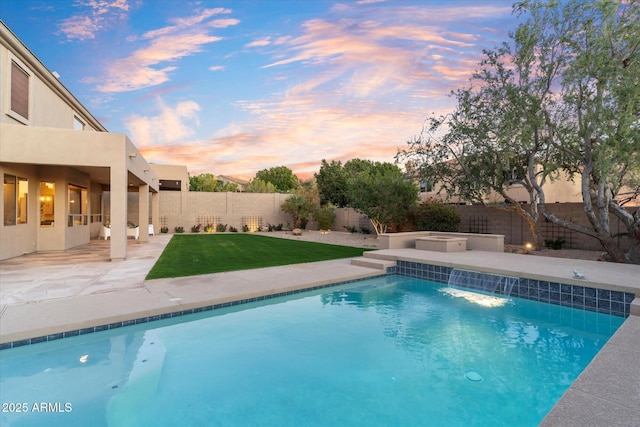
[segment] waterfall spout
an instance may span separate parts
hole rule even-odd
[[[497,293],[505,296],[509,296],[514,286],[520,280],[516,277],[506,276],[472,271],[457,269],[453,269],[449,277],[448,286],[454,288],[459,288],[476,290],[484,292],[492,295]]]

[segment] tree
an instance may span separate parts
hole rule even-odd
[[[385,233],[390,224],[400,224],[407,219],[410,208],[415,205],[418,197],[418,189],[412,182],[405,180],[401,170],[397,166],[387,163],[375,163],[367,161],[359,161],[352,163],[352,173],[347,180],[349,206],[368,216],[377,234]]]
[[[320,200],[319,194],[314,180],[302,181],[293,195],[288,198],[282,203],[281,208],[283,211],[292,215],[293,219],[294,228],[306,228],[307,222],[311,219],[313,214],[317,211],[320,206],[319,200]]]
[[[240,186],[236,183],[230,182],[225,183],[219,180],[218,179],[217,184],[215,191],[218,192],[237,192],[240,190]]]
[[[345,172],[340,161],[332,161],[328,163],[323,159],[319,172],[314,174],[316,181],[320,197],[320,203],[323,205],[327,203],[331,203],[341,208],[346,207],[348,203],[347,196],[347,181]]]
[[[319,230],[330,230],[334,224],[335,218],[335,212],[336,206],[331,203],[326,203],[316,209],[313,213],[313,218],[318,224]]]
[[[217,190],[216,189],[218,183],[214,175],[210,173],[203,173],[198,175],[189,177],[189,191],[213,192]]]
[[[283,211],[292,215],[293,223],[293,228],[305,228],[306,222],[311,212],[313,212],[313,207],[309,201],[300,195],[294,194],[289,197],[282,203],[281,208]]]
[[[398,153],[397,159],[417,157],[421,162],[420,170],[423,177],[440,183],[440,190],[467,201],[517,213],[528,225],[534,247],[543,247],[544,241],[537,224],[539,216],[539,189],[556,175],[557,165],[549,160],[556,152],[549,142],[536,137],[542,128],[545,111],[554,107],[554,95],[551,90],[552,84],[558,73],[558,63],[550,60],[554,47],[552,42],[541,42],[529,28],[520,26],[511,36],[511,43],[504,43],[496,49],[484,51],[485,57],[480,63],[480,70],[473,74],[471,87],[457,90],[452,95],[457,99],[457,106],[453,112],[445,116],[428,120],[429,125],[420,137],[409,142],[409,149]],[[509,188],[517,184],[527,191],[528,198],[526,206],[509,194]],[[542,162],[546,163],[544,168],[538,167]],[[437,137],[444,130],[444,136]]]
[[[516,5],[516,11],[529,13],[530,17],[526,25],[541,39],[553,40],[561,49],[558,58],[561,69],[559,108],[545,115],[544,128],[538,138],[548,140],[563,153],[556,158],[564,170],[580,179],[584,209],[591,228],[558,217],[544,208],[544,189],[538,188],[543,213],[548,220],[567,228],[596,238],[614,261],[640,263],[640,206],[630,211],[623,208],[624,200],[640,193],[638,178],[640,174],[640,2],[636,0],[604,0],[589,2],[573,0],[564,4],[529,1]],[[632,245],[626,253],[611,229],[610,214],[616,216],[626,227]]]
[[[198,175],[189,177],[189,191],[214,192],[234,192],[238,191],[239,187],[237,183],[224,183],[221,181],[216,179],[214,175],[210,173],[203,173]]]
[[[276,193],[276,187],[270,182],[266,182],[254,177],[249,183],[245,185],[244,191],[250,193]]]
[[[415,206],[411,211],[411,216],[417,231],[429,231],[452,232],[458,231],[458,227],[461,220],[460,216],[453,205],[444,203],[439,201],[428,201]]]
[[[297,188],[299,184],[299,180],[290,169],[284,166],[280,166],[278,167],[273,167],[269,169],[263,169],[256,174],[256,178],[273,184],[278,192],[287,193],[291,192]]]
[[[485,52],[486,57],[474,78],[480,81],[479,87],[460,90],[455,93],[459,105],[449,116],[431,119],[426,135],[409,142],[409,149],[399,152],[398,158],[417,156],[422,161],[421,172],[429,178],[436,178],[446,191],[473,201],[485,203],[490,192],[500,194],[509,204],[501,207],[516,210],[528,223],[535,240],[540,244],[536,223],[539,210],[549,221],[598,239],[613,260],[621,262],[636,259],[632,252],[625,254],[610,229],[610,212],[622,220],[636,245],[640,244],[640,213],[623,210],[621,194],[626,187],[632,196],[639,193],[637,178],[640,174],[640,85],[639,58],[640,40],[638,0],[620,1],[601,0],[589,2],[574,0],[563,2],[535,0],[515,4],[514,11],[530,16],[511,36],[511,41],[494,50]],[[580,177],[583,202],[591,228],[557,217],[546,209],[544,185],[561,171],[571,178]],[[504,191],[512,183],[520,183],[529,193],[530,211],[526,211]],[[445,135],[436,137],[446,127]]]

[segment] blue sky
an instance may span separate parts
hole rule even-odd
[[[426,117],[447,112],[455,105],[449,93],[468,84],[484,49],[498,46],[518,24],[518,18],[511,13],[511,1],[417,0],[409,1],[239,0],[233,1],[123,0],[0,0],[0,17],[36,55],[111,132],[126,133],[151,163],[186,164],[191,174],[206,173],[251,178],[261,169],[285,165],[303,179],[318,171],[322,159],[346,161],[355,157],[392,163],[397,149],[419,132]]]

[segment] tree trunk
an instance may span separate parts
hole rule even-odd
[[[513,209],[505,209],[509,211],[515,211],[519,216],[525,220],[529,228],[532,240],[533,249],[539,249],[544,247],[544,240],[537,226],[538,214],[537,205],[532,204],[531,206],[532,212],[528,212],[514,199],[508,196],[506,192],[502,190],[500,194],[509,202]]]
[[[622,263],[629,263],[633,262],[631,256],[626,256],[614,238],[610,235],[610,230],[601,223],[594,211],[591,199],[591,192],[589,186],[590,173],[593,169],[592,163],[587,163],[582,173],[582,180],[581,187],[583,199],[584,212],[593,228],[591,229],[572,222],[561,219],[554,214],[546,210],[545,201],[545,195],[543,189],[536,183],[532,183],[539,196],[539,206],[544,217],[548,220],[563,227],[592,237],[597,239],[604,249],[608,254],[612,261]],[[610,209],[614,204],[610,202],[606,209]],[[608,214],[604,220],[606,225],[608,225]]]
[[[610,206],[611,211],[626,227],[629,233],[629,237],[631,244],[629,251],[625,255],[629,263],[640,264],[640,207],[637,207],[632,214],[616,203],[612,203]]]
[[[376,237],[379,237],[379,235],[384,233],[388,230],[387,229],[386,225],[376,220],[370,218],[370,221],[376,232]]]

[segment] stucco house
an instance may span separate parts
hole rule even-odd
[[[108,132],[104,127],[4,23],[0,20],[0,172],[3,182],[0,198],[0,260],[10,258],[37,251],[64,250],[86,244],[103,231],[103,224],[110,223],[110,259],[115,260],[125,259],[127,254],[127,215],[129,194],[138,195],[139,241],[148,241],[148,223],[157,223],[159,180],[155,172],[126,135]],[[109,211],[105,212],[103,196],[107,190],[110,195]]]

